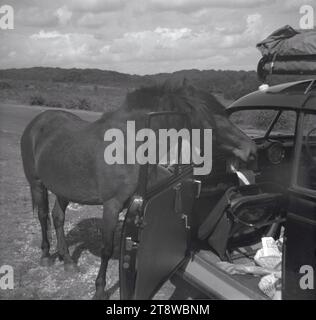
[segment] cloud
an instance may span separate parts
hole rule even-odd
[[[269,5],[273,4],[276,0],[255,0],[257,1],[249,0],[194,0],[196,1],[188,0],[149,0],[151,7],[156,9],[166,11],[173,10],[186,12],[190,12],[207,8],[234,8],[232,9],[241,8],[251,8],[260,6],[265,5]]]
[[[131,61],[131,59],[141,61],[158,61],[156,62],[167,61],[184,60],[191,59],[193,56],[198,57],[197,51],[194,55],[194,50],[199,47],[198,42],[202,42],[203,34],[194,34],[192,30],[187,28],[172,29],[159,27],[152,31],[147,31],[131,33],[126,33],[123,38],[115,40],[108,51],[117,55],[122,61]]]
[[[203,59],[212,57],[217,60],[226,61],[225,57],[218,57],[211,45],[207,41],[217,41],[217,39],[210,39],[210,34],[202,32],[197,33],[188,28],[171,29],[158,27],[157,29],[138,32],[127,32],[122,37],[114,39],[105,44],[103,40],[90,34],[68,33],[62,33],[58,31],[46,31],[42,30],[37,33],[30,35],[28,43],[28,55],[36,55],[37,64],[44,65],[52,65],[61,64],[68,67],[72,66],[71,63],[76,62],[75,66],[88,67],[94,64],[99,67],[104,67],[114,65],[122,71],[124,66],[130,65],[130,72],[139,72],[144,73],[153,72],[155,65],[160,63],[163,65],[170,64],[172,60],[175,67],[178,63],[198,59]],[[138,69],[140,64],[153,64],[147,71]]]
[[[262,36],[263,24],[262,17],[259,13],[255,13],[247,16],[246,21],[246,27],[244,31],[238,34],[229,34],[224,35],[220,44],[221,47],[229,48],[236,47],[241,48],[246,46],[252,43],[258,41]]]
[[[315,0],[288,0],[286,1],[278,0],[278,3],[282,5],[287,9],[296,9],[300,7],[300,6],[307,5],[311,5],[315,4]]]
[[[65,34],[65,35],[62,34],[57,31],[46,32],[43,30],[42,30],[37,33],[30,36],[30,39],[38,40],[45,39],[50,39],[63,38],[67,39],[69,38],[69,34]]]
[[[15,29],[3,33],[5,46],[0,46],[0,68],[43,65],[65,67],[86,67],[108,69],[139,74],[172,71],[191,68],[208,69],[212,68],[231,69],[254,69],[259,55],[254,45],[279,27],[288,24],[299,23],[300,16],[298,8],[302,1],[308,3],[312,0],[289,0],[285,2],[280,0],[129,0],[56,0],[52,1],[32,0],[19,1],[13,3],[15,11]]]
[[[103,26],[108,24],[109,22],[109,14],[108,12],[94,13],[89,12],[82,15],[81,16],[77,21],[77,25],[81,27],[94,28],[102,27]],[[112,29],[114,26],[115,25],[112,25]]]
[[[218,28],[206,29],[202,27],[172,27],[158,26],[152,29],[133,31],[128,31],[114,37],[111,29],[112,37],[76,30],[70,32],[57,29],[42,29],[29,35],[26,39],[12,37],[4,53],[8,60],[1,59],[1,63],[11,63],[15,60],[20,60],[29,65],[57,66],[66,67],[95,67],[105,69],[114,69],[122,72],[143,73],[151,73],[163,71],[172,71],[184,68],[231,68],[232,64],[239,65],[235,60],[237,55],[236,50],[247,48],[248,52],[252,52],[250,48],[254,48],[256,41],[260,39],[263,28],[263,19],[261,14],[253,13],[245,16],[233,29],[229,23]],[[67,14],[65,20],[71,20],[71,15]],[[244,54],[240,54],[239,58],[243,60]],[[250,59],[244,59],[246,64]]]
[[[190,28],[167,28],[157,27],[156,29],[137,32],[127,32],[120,38],[116,39],[109,45],[104,47],[102,50],[108,54],[114,56],[116,61],[129,61],[133,60],[150,61],[163,61],[181,59],[189,59],[194,55],[198,57],[199,53],[193,54],[194,50],[199,47],[199,43],[206,41],[205,34],[201,33],[194,33]]]
[[[60,24],[65,25],[71,20],[72,16],[72,11],[69,10],[67,6],[64,6],[57,9],[55,14],[57,17],[60,23]]]
[[[52,14],[52,11],[48,9],[45,9],[37,7],[29,7],[25,8],[22,8],[18,9],[16,14],[15,17],[15,23],[18,25],[36,27],[53,27],[57,25],[58,23],[58,18],[56,15]]]
[[[47,31],[41,30],[40,32],[31,35],[28,42],[29,46],[28,54],[35,55],[37,58],[37,64],[47,66],[59,65],[70,66],[75,60],[78,66],[87,66],[88,63],[98,51],[98,49],[101,45],[97,39],[92,35],[88,34],[70,33],[61,33],[58,31]]]
[[[126,33],[120,38],[116,39],[109,45],[105,46],[102,50],[108,54],[112,54],[116,56],[115,60],[128,61],[132,60],[153,61],[182,60],[199,59],[207,58],[211,55],[218,53],[223,49],[247,47],[252,44],[254,46],[262,31],[263,20],[260,14],[255,13],[247,16],[245,26],[243,32],[230,34],[224,29],[205,31],[206,30],[194,31],[189,28],[165,28],[159,27],[153,30],[149,30],[138,32],[130,32]]]
[[[72,0],[70,4],[72,9],[76,11],[87,12],[93,12],[116,11],[122,9],[127,5],[128,1],[129,0]]]

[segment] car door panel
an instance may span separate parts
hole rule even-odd
[[[164,281],[177,269],[184,260],[188,252],[188,245],[190,233],[190,216],[192,209],[195,196],[195,189],[192,168],[190,167],[158,191],[148,194],[143,200],[142,209],[131,208],[127,214],[123,229],[122,239],[120,264],[121,298],[126,299],[147,299],[151,298]]]

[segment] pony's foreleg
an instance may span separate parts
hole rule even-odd
[[[73,261],[69,253],[68,247],[66,241],[64,231],[65,211],[69,202],[68,200],[60,198],[61,197],[56,197],[56,199],[52,213],[54,225],[56,231],[57,243],[57,247],[59,256],[63,259],[65,271],[76,271],[78,270],[76,265]]]
[[[48,236],[48,221],[49,217],[48,215],[49,211],[48,198],[48,193],[46,188],[39,179],[30,183],[31,191],[32,198],[33,210],[37,212],[41,227],[42,235],[42,242],[41,246],[42,252],[40,263],[43,266],[49,266],[53,263],[49,252],[50,246]]]
[[[104,289],[106,285],[106,273],[109,259],[110,259],[113,253],[114,243],[114,235],[118,219],[119,213],[122,207],[122,203],[116,199],[111,199],[104,203],[103,208],[102,234],[101,262],[99,272],[96,281],[96,292],[94,298],[97,299],[103,299],[107,298]]]

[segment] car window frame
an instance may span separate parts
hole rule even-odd
[[[255,137],[254,139],[268,139],[270,136],[271,132],[273,132],[273,128],[280,118],[285,111],[291,111],[295,113],[296,115],[296,121],[294,130],[293,137],[295,137],[297,127],[298,119],[298,114],[299,110],[290,107],[268,106],[239,106],[237,107],[233,107],[228,109],[227,112],[229,119],[234,123],[230,118],[231,117],[233,113],[242,111],[253,110],[274,110],[275,114],[268,126],[267,129],[263,135],[259,137]],[[237,124],[235,124],[237,127],[245,133]],[[284,136],[290,136],[285,134],[284,134]],[[266,136],[267,134],[268,132],[268,136]],[[282,135],[279,136],[282,137]],[[295,140],[294,138],[293,141]]]

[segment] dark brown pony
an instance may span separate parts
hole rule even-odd
[[[138,183],[139,165],[106,164],[104,158],[104,149],[110,143],[103,140],[106,129],[117,128],[126,133],[126,120],[135,120],[137,129],[144,128],[147,113],[153,111],[176,111],[188,113],[192,121],[192,128],[212,128],[216,141],[216,145],[245,161],[251,160],[255,155],[256,151],[255,144],[227,119],[224,107],[209,93],[187,84],[183,81],[169,80],[163,84],[137,90],[127,95],[124,103],[118,110],[105,113],[97,121],[90,123],[83,120],[72,113],[56,110],[45,111],[33,119],[25,129],[21,139],[21,152],[25,174],[30,186],[32,198],[33,208],[37,211],[42,231],[42,252],[41,261],[42,265],[49,265],[53,262],[49,252],[50,246],[47,234],[48,228],[48,189],[57,196],[52,213],[54,225],[56,230],[58,253],[64,261],[65,270],[75,270],[76,267],[69,253],[65,238],[64,229],[65,211],[69,202],[91,205],[103,204],[103,227],[102,232],[103,240],[101,256],[101,265],[96,281],[96,291],[95,298],[105,298],[106,272],[108,262],[112,255],[113,249],[113,237],[119,214],[127,200],[134,194]],[[157,125],[161,128],[166,128],[166,119],[161,119]]]

